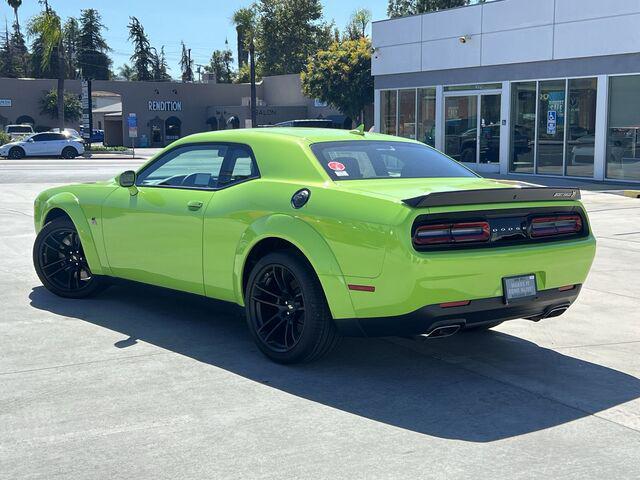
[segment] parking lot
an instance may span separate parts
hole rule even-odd
[[[578,302],[563,316],[538,323],[516,320],[485,333],[466,333],[443,339],[345,339],[331,357],[307,366],[280,366],[267,361],[251,342],[239,309],[219,302],[141,285],[115,286],[89,301],[56,298],[41,286],[31,264],[31,247],[34,239],[32,205],[36,194],[46,187],[72,181],[103,179],[140,164],[140,160],[0,161],[0,478],[239,478],[410,478],[564,478],[639,478],[640,467],[640,199],[590,191],[582,193],[598,242],[596,261]]]

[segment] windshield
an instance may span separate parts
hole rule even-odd
[[[410,178],[477,177],[474,173],[438,151],[423,145],[411,143],[391,141],[339,141],[314,144],[310,147],[325,170],[333,180],[371,179],[382,178]]]

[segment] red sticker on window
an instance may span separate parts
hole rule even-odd
[[[333,161],[328,163],[328,167],[332,170],[337,171],[343,171],[346,169],[345,165],[341,163],[336,161]]]

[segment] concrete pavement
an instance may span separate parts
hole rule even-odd
[[[50,164],[7,170],[0,161],[0,368],[0,478],[151,478],[155,479],[198,478],[463,479],[597,478],[636,479],[640,467],[640,200],[600,193],[583,193],[599,243],[595,265],[578,302],[563,316],[538,323],[515,320],[486,333],[466,333],[446,339],[419,341],[404,339],[346,339],[332,356],[312,365],[289,367],[271,364],[254,348],[243,322],[242,313],[232,306],[201,298],[140,285],[115,286],[94,299],[77,301],[55,298],[40,285],[31,265],[33,197],[47,185],[91,177],[109,178],[130,164],[111,165]]]

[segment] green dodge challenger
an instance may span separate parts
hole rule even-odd
[[[594,258],[596,243],[577,189],[535,187],[483,178],[436,150],[415,141],[375,133],[309,128],[275,128],[210,132],[188,136],[167,147],[137,171],[127,171],[110,181],[53,188],[40,193],[35,202],[36,239],[33,251],[34,266],[44,286],[58,296],[80,298],[95,294],[115,277],[165,287],[244,305],[249,329],[261,351],[276,362],[290,363],[314,360],[331,350],[340,335],[355,336],[411,335],[448,336],[460,330],[490,328],[507,320],[522,318],[536,321],[560,315],[576,300]]]

